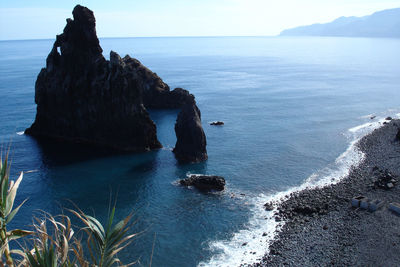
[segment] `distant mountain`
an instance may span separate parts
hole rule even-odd
[[[341,17],[329,23],[323,24],[315,24],[307,26],[303,26],[285,30],[281,32],[280,36],[333,36],[356,37],[381,37],[400,38],[400,8],[391,9],[380,11],[368,16],[360,17]]]

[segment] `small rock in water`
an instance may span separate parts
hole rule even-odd
[[[241,245],[244,246],[245,246],[249,243],[245,242]]]
[[[268,235],[267,234],[265,231],[262,236],[264,237]]]
[[[270,211],[272,211],[274,208],[273,204],[268,202],[269,203],[264,204],[265,210]]]
[[[370,118],[371,120],[376,118],[375,114],[374,116],[371,116]]]
[[[217,126],[225,125],[224,124],[224,122],[220,121],[213,121],[215,122],[211,122],[210,125]]]
[[[224,178],[220,176],[206,175],[190,175],[188,178],[180,180],[179,183],[184,186],[193,186],[198,189],[204,191],[209,191],[213,190],[220,191],[224,190],[225,184],[225,180]]]
[[[392,120],[392,116],[391,118],[390,116],[385,119],[386,120]]]

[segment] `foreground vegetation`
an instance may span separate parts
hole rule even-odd
[[[93,266],[103,267],[114,266],[129,266],[135,263],[123,265],[117,254],[131,243],[136,234],[130,234],[132,213],[118,223],[114,223],[115,205],[111,210],[107,222],[104,226],[95,218],[78,209],[67,211],[80,220],[81,226],[73,226],[70,217],[66,215],[53,216],[43,212],[43,218],[34,218],[33,228],[31,231],[19,229],[8,230],[8,226],[26,200],[13,209],[18,188],[23,178],[23,173],[14,181],[9,179],[10,171],[10,166],[7,153],[4,160],[0,156],[0,266],[23,266],[44,267],[63,266],[61,267],[78,266],[88,267]],[[18,249],[10,249],[10,242],[14,242]]]

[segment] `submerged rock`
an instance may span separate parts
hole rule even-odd
[[[111,51],[109,61],[104,58],[96,33],[96,22],[93,12],[85,7],[77,5],[72,12],[74,19],[67,19],[67,23],[62,34],[58,35],[52,49],[47,58],[46,65],[39,73],[35,86],[35,102],[37,106],[37,112],[35,120],[31,127],[24,132],[33,136],[51,138],[58,140],[89,144],[127,151],[145,151],[162,147],[157,138],[156,127],[145,108],[181,108],[190,103],[194,103],[194,96],[180,87],[170,91],[169,86],[161,80],[159,76],[147,68],[136,59],[126,56],[122,58],[116,53]],[[182,129],[189,129],[189,135],[179,134],[177,143],[179,144],[177,149],[191,161],[197,161],[206,159],[205,146],[205,136],[202,128],[194,127],[189,123],[185,123]],[[188,141],[184,138],[190,136],[193,140],[201,141],[191,146],[187,146]]]
[[[193,103],[189,103],[184,106],[179,114],[175,125],[175,129],[177,140],[175,147],[173,150],[178,161],[182,163],[197,162],[203,161],[208,159],[206,148],[206,137],[203,130],[201,123],[201,113],[193,99]]]
[[[224,190],[225,184],[225,180],[224,178],[220,176],[204,175],[190,175],[188,178],[180,180],[179,183],[184,186],[193,186],[198,189],[204,191],[209,191],[213,190],[220,191]]]

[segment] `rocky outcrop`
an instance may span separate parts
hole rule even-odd
[[[72,12],[74,19],[67,19],[67,23],[62,34],[58,35],[51,51],[46,60],[46,68],[42,69],[37,78],[35,86],[35,102],[37,106],[37,112],[34,124],[24,132],[30,135],[113,148],[118,150],[133,151],[143,151],[160,148],[162,144],[157,140],[156,127],[145,108],[181,108],[188,103],[194,103],[194,96],[180,87],[170,91],[169,86],[161,80],[159,76],[147,68],[136,59],[126,56],[122,58],[116,53],[111,51],[109,61],[104,58],[96,33],[96,22],[93,12],[85,7],[77,5]],[[204,133],[201,129],[200,138],[205,138]]]
[[[400,140],[400,128],[399,128],[396,135],[396,138],[399,142]]]
[[[156,127],[142,103],[140,87],[147,82],[141,78],[137,69],[141,67],[140,63],[128,56],[122,59],[115,53],[111,51],[110,62],[103,57],[95,29],[95,19],[92,11],[79,5],[74,8],[73,13],[74,20],[68,19],[63,34],[58,35],[51,51],[46,60],[46,68],[42,69],[38,76],[35,86],[35,101],[37,105],[37,111],[35,122],[25,133],[32,135],[48,137],[75,142],[93,144],[128,151],[143,151],[162,147],[156,136]]]
[[[177,140],[174,150],[175,156],[179,162],[183,163],[204,161],[208,159],[206,148],[206,137],[203,130],[201,123],[201,114],[194,100],[192,103],[185,104],[179,114],[175,125],[175,129]]]
[[[184,186],[192,186],[200,190],[205,191],[210,191],[214,190],[216,191],[220,191],[224,190],[225,186],[225,180],[224,178],[220,176],[206,175],[190,175],[188,178],[180,180],[179,183]]]
[[[220,121],[213,121],[215,122],[211,122],[210,125],[215,126],[220,126],[224,125],[224,122]]]

